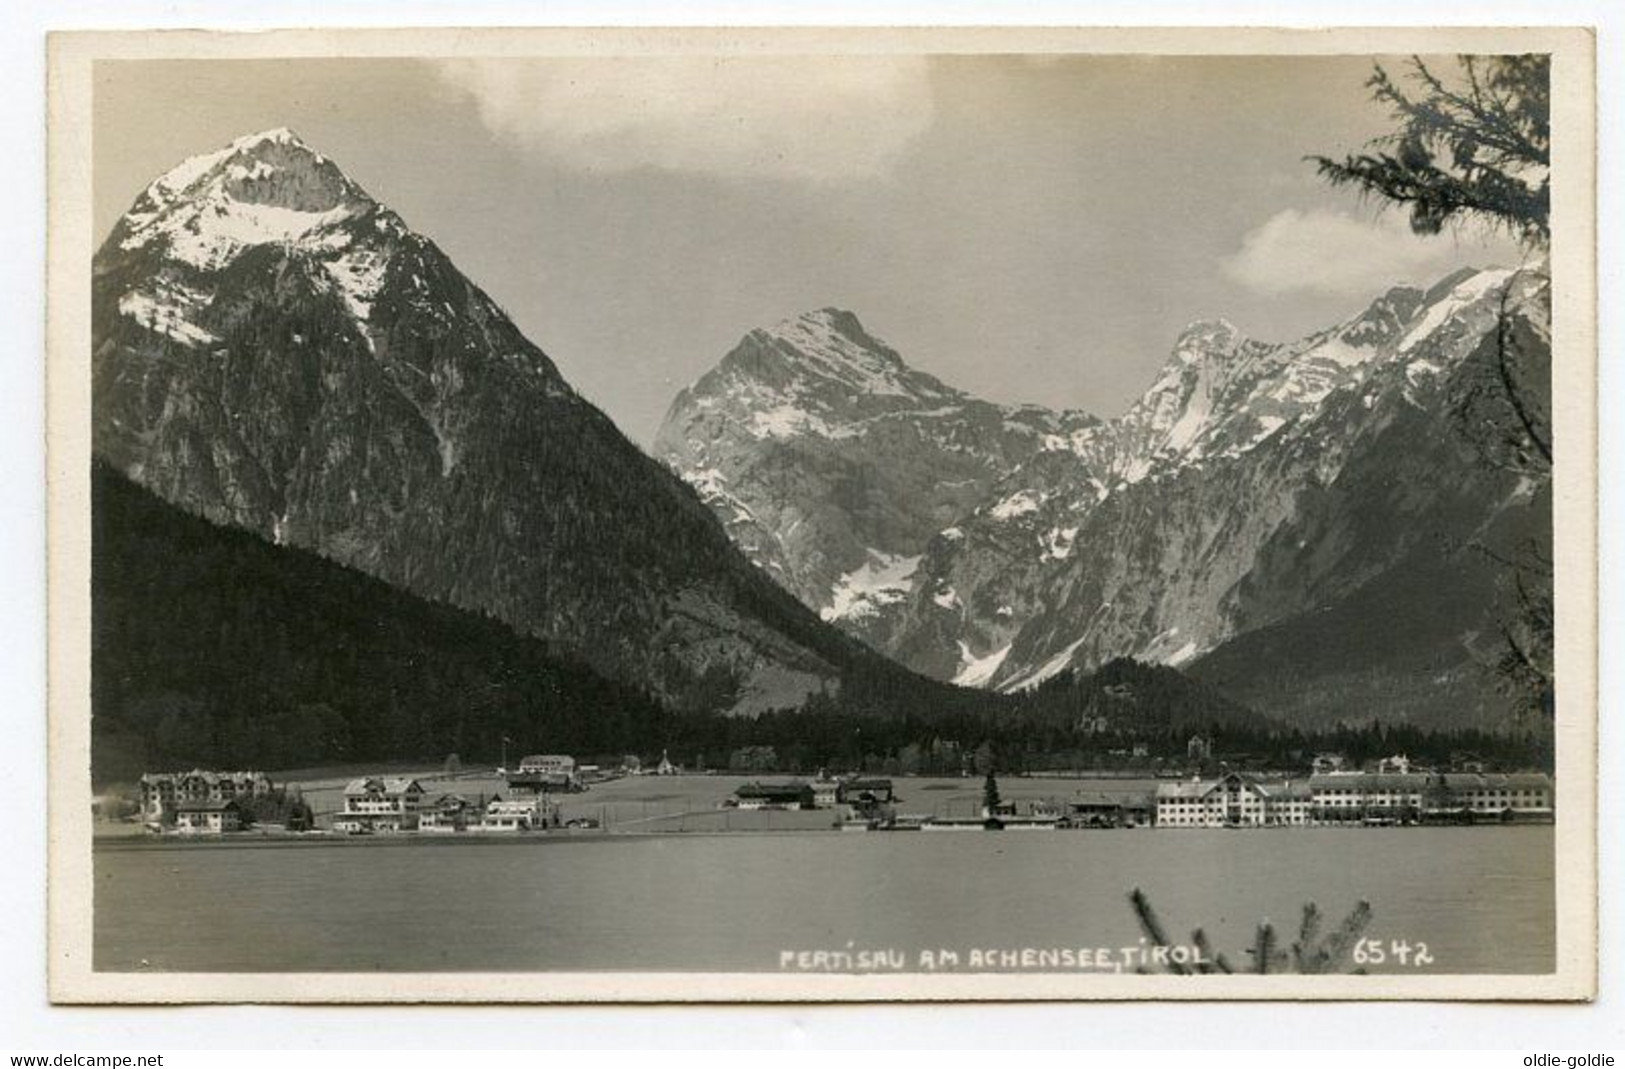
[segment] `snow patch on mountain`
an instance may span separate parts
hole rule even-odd
[[[334,284],[336,292],[357,319],[364,322],[370,319],[372,306],[383,286],[389,261],[388,256],[381,250],[353,245],[346,253],[332,260],[324,262],[323,267]]]
[[[1444,299],[1436,301],[1408,328],[1395,349],[1401,355],[1407,354],[1435,334],[1452,319],[1467,311],[1471,306],[1486,296],[1499,290],[1515,272],[1507,269],[1489,269],[1476,273],[1455,285]]]
[[[774,438],[789,439],[807,432],[828,434],[828,426],[814,415],[791,404],[781,404],[772,408],[754,413],[749,426],[750,433],[758,439]]]
[[[702,500],[723,518],[725,523],[755,523],[756,517],[752,510],[728,490],[726,477],[714,467],[705,469],[678,471],[678,475],[698,492]]]
[[[1002,499],[989,510],[989,515],[998,520],[1006,521],[1037,512],[1042,504],[1042,497],[1031,490],[1021,490]]]
[[[207,302],[207,294],[169,280],[157,279],[154,285],[154,292],[134,290],[121,295],[117,306],[120,314],[129,317],[147,329],[189,346],[207,345],[219,341],[214,334],[194,323],[190,316]]]
[[[1168,431],[1161,448],[1177,453],[1186,451],[1204,428],[1213,410],[1214,376],[1212,367],[1204,362],[1200,367],[1194,384],[1178,419]]]
[[[1164,660],[1165,664],[1175,667],[1181,666],[1194,658],[1199,649],[1195,641],[1188,641]]]
[[[1280,416],[1270,415],[1260,415],[1255,418],[1258,428],[1257,432],[1244,444],[1244,448],[1250,447],[1265,440],[1286,424],[1286,420]]]
[[[830,605],[819,612],[826,622],[874,617],[884,607],[902,602],[913,590],[913,580],[922,556],[900,556],[869,548],[864,564],[858,568],[841,576],[832,588]]]
[[[1055,527],[1047,531],[1041,540],[1043,551],[1040,559],[1044,561],[1067,559],[1071,555],[1076,536],[1080,528],[1075,525],[1067,528]]]
[[[974,655],[965,641],[961,640],[957,643],[961,654],[961,666],[950,682],[965,687],[984,687],[997,673],[1011,649],[1010,643],[982,657]]]
[[[1352,368],[1361,366],[1369,362],[1376,351],[1374,347],[1356,346],[1339,337],[1332,337],[1313,350],[1315,357],[1326,360],[1343,368]]]
[[[176,227],[167,231],[169,253],[172,258],[205,271],[214,271],[229,263],[246,248],[260,244],[294,243],[347,221],[354,213],[345,207],[313,212],[268,205],[237,204],[231,208],[216,204],[213,210],[197,211],[189,222],[196,224]]]
[[[1067,669],[1071,664],[1074,656],[1078,650],[1089,638],[1088,633],[1078,638],[1052,657],[1035,668],[1018,674],[998,686],[1001,691],[1012,691],[1027,689],[1037,685]]]

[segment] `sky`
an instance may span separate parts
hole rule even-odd
[[[105,235],[146,185],[182,160],[258,130],[287,125],[452,257],[556,363],[567,379],[638,442],[648,446],[674,394],[716,364],[747,332],[822,306],[847,308],[913,365],[979,397],[1118,415],[1152,382],[1184,325],[1222,315],[1255,339],[1284,342],[1357,313],[1394,283],[1426,284],[1461,266],[1516,262],[1512,242],[1467,231],[1425,239],[1411,234],[1402,215],[1323,184],[1305,155],[1355,152],[1390,124],[1365,87],[1372,57],[884,56],[102,61],[95,70],[93,170],[97,235]]]

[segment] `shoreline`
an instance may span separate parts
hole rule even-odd
[[[467,832],[446,834],[403,832],[380,835],[360,835],[259,832],[180,834],[124,834],[92,833],[92,847],[96,850],[132,850],[243,847],[351,846],[360,848],[385,846],[573,843],[680,838],[815,836],[851,836],[851,829],[827,828],[790,828],[635,830],[620,831],[606,830],[524,832]],[[1039,830],[1070,838],[1069,833],[1091,833],[1167,831],[1182,832],[1279,832],[1329,830],[1383,832],[1406,832],[1431,829],[1469,830],[1520,827],[1556,827],[1556,820],[1524,820],[1511,822],[1417,824],[1409,826],[1350,822],[1303,825],[1284,825],[1188,827],[1128,827],[1016,829],[1017,835]],[[920,828],[864,829],[864,834],[913,834]],[[933,830],[1008,832],[1012,830],[979,828]]]

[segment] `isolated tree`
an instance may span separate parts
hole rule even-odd
[[[1001,798],[997,782],[994,774],[990,769],[986,776],[983,787],[983,808],[989,816],[996,814],[1001,803]]]
[[[1389,107],[1396,129],[1366,146],[1369,151],[1339,160],[1310,156],[1326,181],[1408,208],[1413,231],[1435,235],[1446,225],[1473,221],[1513,234],[1532,254],[1546,251],[1550,240],[1550,57],[1532,55],[1459,56],[1457,76],[1448,83],[1416,56],[1409,61],[1408,90],[1378,63],[1368,83],[1375,102]],[[1451,413],[1470,445],[1488,465],[1540,482],[1549,477],[1552,461],[1550,342],[1513,308],[1513,291],[1525,282],[1515,275],[1502,289],[1495,330],[1464,365]],[[1499,623],[1503,652],[1494,666],[1505,690],[1521,697],[1526,707],[1550,715],[1555,706],[1553,665],[1554,625],[1552,559],[1545,545],[1534,540],[1513,548],[1475,547],[1506,569],[1506,600]],[[1549,285],[1537,282],[1528,299],[1550,307]]]
[[[1408,207],[1412,229],[1421,234],[1437,234],[1446,224],[1474,219],[1508,231],[1529,247],[1545,247],[1549,241],[1550,59],[1545,55],[1459,56],[1460,84],[1448,84],[1416,56],[1409,61],[1409,92],[1379,63],[1368,83],[1375,101],[1389,107],[1397,129],[1370,143],[1367,152],[1336,160],[1322,156],[1311,157],[1326,180]]]

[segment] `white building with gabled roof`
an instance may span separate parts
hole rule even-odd
[[[345,787],[343,809],[334,817],[333,826],[335,831],[352,834],[391,833],[417,830],[425,791],[417,780],[409,777],[374,777],[352,779]]]
[[[1264,826],[1269,823],[1269,794],[1253,776],[1232,772],[1213,780],[1204,781],[1198,777],[1188,781],[1159,784],[1155,797],[1156,815],[1155,820],[1158,827],[1243,827]]]

